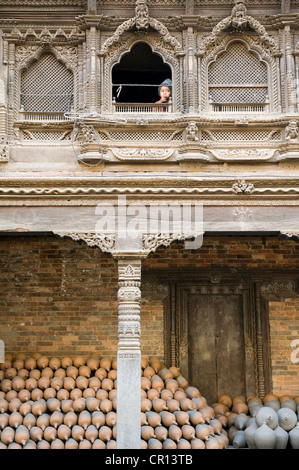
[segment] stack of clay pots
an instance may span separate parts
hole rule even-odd
[[[95,358],[85,359],[81,356],[57,358],[38,354],[27,355],[20,353],[14,357],[7,355],[4,362],[0,366],[0,448],[74,449],[86,449],[91,448],[116,449],[117,371],[117,360]],[[141,380],[141,448],[160,449],[216,449],[228,447],[229,442],[227,433],[206,400],[195,387],[190,386],[177,367],[167,369],[158,358],[142,359]]]
[[[258,397],[252,397],[246,402],[243,397],[237,397],[232,399],[228,396],[223,396],[218,399],[218,402],[212,405],[215,411],[217,419],[221,421],[228,434],[230,446],[237,448],[264,449],[284,449],[288,448],[299,449],[299,396],[283,396],[279,397],[273,394],[267,394],[263,400]]]

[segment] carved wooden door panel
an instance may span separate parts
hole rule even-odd
[[[217,295],[189,294],[187,303],[188,327],[188,359],[189,381],[192,385],[197,386],[204,397],[211,403],[215,403],[221,394],[228,394],[233,396],[242,395],[246,396],[246,372],[243,315],[243,302],[242,295]]]

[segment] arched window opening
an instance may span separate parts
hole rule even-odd
[[[33,115],[38,113],[58,115],[62,115],[72,109],[73,105],[73,75],[71,71],[67,69],[65,65],[59,62],[53,54],[49,53],[44,53],[38,60],[30,65],[30,67],[23,72],[21,78],[21,109],[24,113]]]
[[[143,42],[139,42],[132,47],[131,51],[123,56],[119,63],[114,66],[112,70],[112,93],[115,110],[119,112],[146,112],[169,111],[172,100],[171,96],[164,106],[159,104],[154,106],[155,103],[160,100],[159,91],[161,84],[167,80],[167,85],[172,93],[171,69],[158,54],[152,52],[150,46]]]
[[[253,52],[249,51],[246,45],[240,41],[235,41],[229,45],[227,49],[217,57],[216,61],[211,64],[208,71],[208,79],[209,101],[212,111],[219,112],[263,112],[267,111],[269,101],[268,82],[268,74],[267,65],[258,58]]]

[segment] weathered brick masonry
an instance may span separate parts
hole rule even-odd
[[[117,266],[111,255],[72,240],[46,236],[35,236],[1,237],[0,250],[1,269],[0,274],[0,311],[1,337],[5,342],[6,350],[13,353],[20,351],[30,352],[39,351],[54,356],[82,354],[86,356],[98,355],[115,357],[117,350]],[[299,245],[294,242],[262,237],[237,238],[227,237],[205,237],[203,245],[199,250],[185,250],[182,243],[174,243],[168,248],[160,248],[143,262],[143,274],[152,273],[162,269],[178,271],[210,268],[267,269],[293,271],[298,270]],[[270,302],[269,311],[273,388],[275,393],[299,393],[298,365],[291,362],[291,341],[299,337],[299,296],[294,295],[284,301]],[[164,325],[162,300],[147,291],[143,293],[141,309],[142,341],[142,354],[146,356],[153,355],[163,357],[163,333]]]

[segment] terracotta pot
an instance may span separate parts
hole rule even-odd
[[[177,424],[176,418],[175,414],[171,413],[168,411],[161,411],[160,414],[162,423],[165,427],[169,427],[172,424]]]
[[[199,411],[205,407],[206,405],[207,407],[207,399],[201,396],[200,397],[194,398],[192,398],[192,402],[196,405],[196,409]]]
[[[208,449],[219,449],[220,447],[219,443],[218,443],[217,439],[214,438],[216,437],[211,436],[206,440],[205,444],[205,448]]]
[[[44,431],[44,436],[43,436],[45,440],[51,443],[55,438],[56,440],[57,435],[57,431],[54,427],[50,426],[47,426]]]
[[[186,398],[183,398],[179,401],[181,410],[186,411],[190,410],[194,410],[196,409],[196,405],[192,401],[190,398],[184,397]]]
[[[145,376],[141,377],[141,387],[142,389],[147,391],[151,389],[151,380],[147,377],[143,377]]]
[[[272,408],[277,412],[279,410],[281,406],[279,400],[271,400],[267,401],[267,406]]]
[[[191,449],[205,449],[205,445],[204,441],[203,441],[200,439],[196,438],[191,441]]]
[[[51,358],[50,357],[49,363],[49,367],[55,371],[61,367],[61,362],[59,358],[55,357]]]
[[[215,414],[215,418],[217,418],[221,423],[223,428],[227,427],[227,417],[224,415],[219,414]]]
[[[93,411],[91,415],[91,422],[98,430],[101,426],[105,425],[105,421],[106,421],[104,413],[100,411]]]
[[[60,401],[56,398],[48,398],[46,404],[47,402],[47,407],[49,411],[53,413],[55,411],[61,411]]]
[[[177,444],[172,440],[168,438],[164,441],[163,442],[163,449],[177,449]]]
[[[255,433],[258,428],[258,427],[255,421],[249,426],[244,429],[244,435],[248,448],[252,449],[256,449],[256,446],[254,437]]]
[[[89,387],[84,390],[83,391],[82,397],[86,399],[90,397],[95,397],[96,393],[94,389]]]
[[[73,408],[73,400],[69,399],[66,399],[61,401],[61,408],[62,412],[66,414],[67,413],[70,411],[74,411]]]
[[[112,380],[107,377],[102,380],[102,389],[108,391],[108,392],[114,388],[114,384],[113,380]]]
[[[16,376],[12,378],[11,383],[12,389],[18,392],[23,389],[25,388],[25,380],[18,376]]]
[[[178,441],[177,445],[177,449],[191,449],[191,441],[189,441],[183,438],[182,438]]]
[[[144,357],[142,357],[141,360],[141,369],[145,369],[149,364],[148,359]]]
[[[180,405],[178,401],[174,399],[169,399],[166,401],[166,405],[168,410],[169,411],[173,413],[175,411],[179,411],[180,409]]]
[[[26,359],[24,363],[24,368],[28,370],[29,371],[30,371],[36,368],[37,364],[37,362],[35,358],[31,357],[30,357]]]
[[[42,441],[43,437],[43,431],[40,427],[36,426],[34,426],[30,429],[29,433],[30,435],[30,439],[37,443],[38,442]]]
[[[145,414],[147,419],[147,424],[154,428],[158,427],[156,426],[161,426],[162,423],[160,414],[154,411],[150,411]]]
[[[92,447],[92,449],[106,449],[106,445],[105,442],[99,439],[96,439],[93,444]]]
[[[288,408],[295,412],[297,408],[296,403],[294,399],[290,398],[290,399],[285,400],[281,402],[281,408]]]
[[[182,431],[183,438],[189,440],[193,439],[196,437],[195,434],[195,427],[191,425],[185,424],[187,425],[183,425],[181,429]]]
[[[23,425],[27,427],[29,430],[36,425],[36,417],[31,413],[29,413],[25,415],[27,416],[23,416]]]
[[[74,401],[75,400],[79,398],[82,398],[83,396],[83,391],[80,389],[75,387],[71,390],[70,390],[69,394],[70,399]]]
[[[71,378],[75,380],[76,380],[77,376],[78,378],[79,373],[78,368],[73,365],[71,366],[69,366],[66,370],[66,376]]]
[[[156,374],[151,377],[151,388],[158,390],[160,393],[163,388],[164,388],[164,384],[163,380]]]
[[[213,408],[207,405],[200,410],[204,420],[205,420],[206,423],[210,423],[210,422],[215,416],[215,412]]]
[[[98,429],[93,425],[89,425],[86,430],[85,432],[85,436],[87,440],[89,440],[92,444],[98,437]]]
[[[245,437],[245,431],[243,430],[238,430],[234,436],[233,441],[233,447],[236,448],[245,448],[247,447],[247,443]]]
[[[148,425],[145,425],[141,427],[141,438],[147,441],[151,438],[154,438],[155,436],[154,428],[153,427]]]
[[[228,410],[229,412],[229,407],[227,406],[223,403],[214,403],[212,406],[215,412],[215,414],[222,414],[224,415]]]
[[[57,391],[61,389],[62,389],[63,385],[63,379],[59,377],[53,377],[50,381],[50,387],[54,388]]]
[[[61,388],[61,389],[57,391],[57,395],[56,396],[58,400],[62,402],[63,401],[69,400],[70,393],[69,392],[69,391],[63,388]]]
[[[256,431],[254,435],[254,438],[257,449],[273,449],[275,448],[276,440],[276,436],[274,430],[271,428],[264,422]]]
[[[44,413],[41,415],[36,417],[36,425],[42,429],[43,431],[49,426],[50,422],[50,415],[46,413]]]
[[[147,416],[146,413],[142,412],[141,413],[141,426],[147,424],[149,424],[147,420]]]
[[[163,448],[163,444],[162,443],[159,439],[155,438],[150,438],[148,441],[148,449],[161,449]]]
[[[164,388],[164,389],[161,390],[160,394],[160,398],[164,400],[166,402],[168,400],[173,398],[173,393],[169,390]]]
[[[203,441],[207,441],[209,439],[210,435],[210,430],[207,424],[200,424],[195,426],[195,437]]]
[[[108,395],[108,397],[112,402],[113,400],[117,395],[117,391],[118,390],[114,389],[110,391]],[[147,397],[147,394],[144,396]]]
[[[290,444],[292,449],[299,449],[299,423],[297,423],[297,425],[290,431],[289,432],[289,438]]]
[[[106,425],[107,425],[112,428],[116,425],[117,420],[117,416],[115,412],[113,411],[109,411],[106,415],[105,421],[106,419]]]
[[[87,410],[91,413],[95,411],[100,411],[100,405],[104,402],[105,404],[107,399],[110,403],[111,403],[109,399],[106,398],[100,401],[98,398],[94,397],[90,397],[86,399],[86,406]],[[111,404],[111,408],[112,410],[112,406]],[[101,411],[103,411],[102,409]]]
[[[50,416],[50,425],[54,427],[55,428],[57,428],[63,423],[64,419],[64,414],[59,411],[54,411]]]
[[[177,391],[179,386],[177,380],[173,378],[172,378],[165,381],[165,387],[166,389],[171,391],[173,394]]]
[[[108,398],[109,398],[109,392],[107,390],[99,389],[96,393],[96,397],[98,400],[102,400]]]
[[[265,404],[269,401],[271,401],[279,399],[277,395],[270,393],[268,394],[266,394],[263,400],[264,404]]]
[[[59,378],[64,379],[66,376],[66,370],[62,368],[57,368],[59,369],[55,370],[54,375],[54,377],[61,377]]]
[[[178,383],[179,388],[181,388],[185,390],[188,386],[189,385],[188,381],[184,377],[180,375],[176,379]]]
[[[65,449],[78,449],[79,447],[79,443],[71,437],[65,442]]]
[[[189,410],[188,413],[190,421],[190,423],[194,426],[205,423],[205,421],[200,411],[194,410]],[[220,421],[219,423],[221,424]]]
[[[68,356],[61,358],[61,366],[63,369],[67,369],[69,367],[73,365],[73,361],[71,357],[66,357]]]
[[[246,414],[242,413],[239,414],[239,415],[235,417],[234,424],[235,427],[239,430],[244,430],[246,427],[248,419],[248,417]]]
[[[0,400],[0,413],[6,413],[8,411],[9,403],[6,399],[2,398]]]
[[[1,385],[1,390],[5,393],[6,393],[12,389],[12,383],[11,379],[6,379],[2,380],[2,381],[0,385]]]
[[[75,425],[77,424],[77,414],[73,411],[69,411],[71,412],[66,413],[64,417],[64,424],[69,427],[71,428]]]
[[[22,403],[20,399],[17,397],[11,399],[8,406],[8,410],[11,412],[18,411]]]
[[[36,449],[36,443],[30,439],[29,439],[25,445],[24,444],[23,449]]]
[[[9,426],[15,429],[20,425],[23,423],[23,416],[17,411],[13,411],[9,416]]]
[[[108,374],[107,375],[107,371],[103,368],[98,368],[95,372],[94,374],[98,379],[102,381],[102,380],[106,378]]]
[[[5,370],[5,372],[4,377],[11,380],[18,375],[18,373],[17,369],[13,367],[10,367]]]
[[[232,410],[234,413],[241,414],[248,414],[248,407],[246,403],[242,402],[238,402],[238,403],[233,404]]]
[[[143,372],[143,376],[146,377],[150,378],[154,376],[155,375],[155,371],[151,366],[147,366],[144,370]]]
[[[40,416],[45,413],[46,413],[47,409],[47,404],[45,400],[41,399],[32,404],[32,409],[31,407],[32,414],[34,414],[36,416]]]
[[[87,377],[79,376],[76,379],[75,384],[76,382],[76,387],[82,390],[86,389],[88,386],[88,379]]]
[[[57,437],[63,441],[65,441],[71,437],[71,428],[68,426],[64,424],[62,424],[58,427],[57,432]]]
[[[43,439],[43,440],[37,443],[37,449],[50,449],[51,447],[50,443]]]
[[[181,439],[183,435],[182,428],[180,426],[176,425],[171,425],[168,429],[168,437],[174,441],[177,442]]]
[[[25,364],[25,360],[23,359],[16,359],[16,360],[12,362],[12,367],[14,367],[18,372],[21,369],[23,369]]]
[[[186,424],[190,424],[190,417],[187,411],[185,411],[179,410],[181,411],[176,411],[173,413],[177,422],[177,424],[181,425],[181,426]]]
[[[85,433],[83,428],[77,424],[76,424],[72,427],[72,431],[71,436],[75,441],[80,441],[84,439],[84,437]]]
[[[65,448],[64,443],[63,441],[58,438],[54,439],[51,443],[51,444],[50,448],[53,449],[63,449]]]
[[[233,402],[232,398],[228,395],[222,394],[218,399],[218,403],[225,405],[228,409],[232,407],[233,403]]]
[[[73,364],[75,367],[79,369],[79,367],[85,365],[86,363],[86,361],[84,357],[82,356],[76,356],[73,360]]]
[[[44,356],[40,356],[37,360],[37,366],[39,369],[43,369],[47,367],[49,363],[49,361],[48,357]]]
[[[90,369],[93,372],[97,370],[100,366],[100,360],[96,358],[91,358],[87,360],[86,364]]]
[[[8,445],[14,441],[15,431],[12,427],[8,426],[1,432],[1,442],[6,445]]]
[[[166,427],[164,426],[157,426],[155,429],[155,435],[158,440],[162,442],[166,440],[168,436],[168,431]]]
[[[151,410],[152,408],[152,401],[147,398],[141,398],[141,411],[146,412]]]
[[[1,413],[0,416],[0,430],[3,430],[7,425],[8,427],[9,419],[9,414],[7,413]],[[1,433],[0,435],[1,437]]]
[[[101,387],[101,381],[96,377],[91,377],[88,384],[90,388],[92,388],[96,391],[100,389]]]
[[[46,389],[45,389],[43,393],[43,398],[46,400],[48,400],[52,398],[56,398],[56,390],[54,388],[50,387]]]
[[[107,378],[108,378],[114,382],[117,378],[117,370],[113,369],[111,369],[108,373]]]
[[[157,412],[158,413],[164,410],[168,410],[167,409],[166,401],[163,399],[159,398],[155,398],[152,402],[152,406],[153,410]]]
[[[103,400],[99,403],[99,408],[102,412],[107,414],[108,413],[113,410],[112,401],[108,398]]]
[[[210,421],[210,425],[212,426],[214,434],[221,435],[222,429],[222,425],[220,421],[217,419],[215,418]]]
[[[100,363],[100,368],[102,368],[106,370],[108,372],[110,371],[112,364],[112,360],[109,358],[101,358]]]
[[[227,416],[227,424],[229,428],[233,426],[235,418],[238,416],[236,413],[230,412]]]
[[[76,398],[73,402],[73,408],[75,412],[80,412],[84,410],[86,406],[86,401],[85,399],[81,397],[82,398]]]
[[[161,377],[164,382],[170,379],[173,379],[173,374],[170,370],[169,368],[163,367],[158,371],[158,375]]]
[[[109,442],[112,438],[112,431],[110,427],[105,425],[99,428],[99,439],[105,442]]]
[[[160,394],[160,392],[158,390],[150,388],[147,392],[147,398],[151,401],[155,399],[155,398],[159,398]]]

